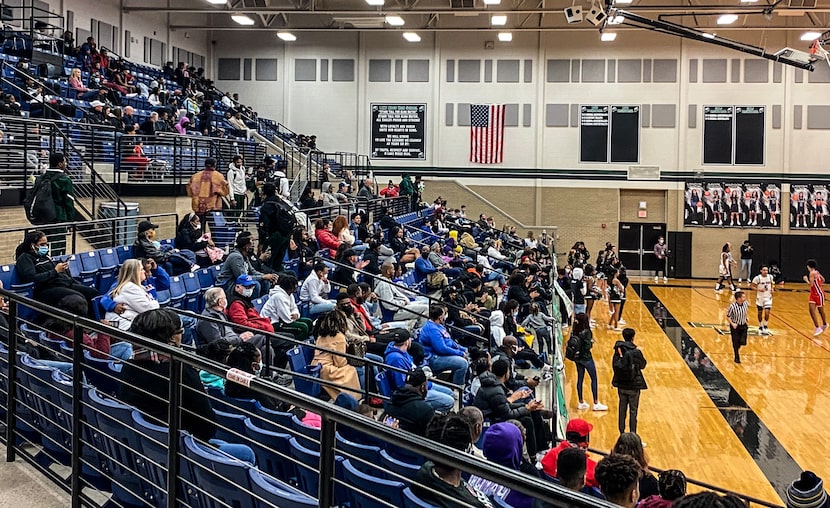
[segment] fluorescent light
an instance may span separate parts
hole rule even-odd
[[[758,0],[740,0],[741,3],[757,3]]]
[[[491,17],[491,25],[496,26],[502,26],[506,25],[507,20],[507,16],[505,15],[494,15],[492,16]]]
[[[632,4],[633,2],[633,0],[617,0],[613,3],[616,5],[617,4]]]
[[[716,36],[716,34],[710,33],[702,33],[702,36],[709,39],[714,39]]]
[[[801,35],[800,39],[803,41],[812,41],[820,37],[822,33],[816,32],[811,32],[806,32]]]
[[[293,34],[289,32],[278,32],[277,35],[278,38],[284,41],[291,42],[296,41],[297,37]]]
[[[251,18],[244,14],[235,14],[231,16],[232,20],[241,25],[250,26],[255,24],[255,21]]]
[[[734,14],[722,14],[717,20],[717,24],[722,25],[726,25],[734,23],[738,18],[738,15]]]
[[[498,37],[499,41],[504,42],[511,42],[513,38],[513,36],[511,32],[499,32]]]
[[[405,22],[402,17],[395,15],[389,15],[385,16],[385,22],[392,26],[402,26],[406,23]]]
[[[616,25],[621,24],[625,22],[625,17],[622,15],[615,15],[613,16],[608,18],[608,24],[611,25]]]
[[[483,0],[483,4],[488,5],[499,5],[501,1],[502,0]]]
[[[227,0],[208,0],[206,1],[210,4],[217,5],[223,5],[227,3]]]
[[[610,42],[615,40],[617,36],[617,32],[605,32],[601,34],[601,41],[606,42]]]
[[[412,32],[405,32],[401,35],[403,35],[404,39],[410,42],[419,42],[421,41],[421,37],[416,33]]]
[[[383,6],[385,2],[384,0],[366,0],[367,4],[371,6]]]

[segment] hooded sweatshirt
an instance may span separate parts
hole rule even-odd
[[[510,404],[507,400],[507,394],[508,390],[492,372],[486,371],[479,376],[481,385],[476,394],[473,404],[483,412],[485,420],[488,418],[495,422],[503,422],[509,419],[519,419],[529,414],[529,411],[523,403],[518,402]]]
[[[612,385],[618,389],[635,390],[640,390],[647,389],[647,385],[642,373],[642,369],[646,367],[647,362],[644,357],[641,350],[632,342],[621,340],[615,343],[614,348],[614,354],[617,355],[621,353],[625,355],[630,355],[636,371],[632,381],[624,381],[618,378],[617,372],[615,372],[612,381]]]
[[[513,470],[519,471],[522,463],[522,452],[524,448],[524,442],[520,429],[513,424],[505,422],[492,425],[485,434],[482,449],[487,460]],[[499,497],[515,508],[531,508],[534,504],[534,498],[500,486],[491,493],[495,497]],[[506,491],[500,494],[499,490]],[[470,482],[474,482],[471,477]]]

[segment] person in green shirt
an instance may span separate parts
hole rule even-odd
[[[52,190],[52,196],[56,214],[55,223],[62,223],[73,222],[76,217],[74,189],[72,181],[66,173],[68,161],[65,155],[61,152],[55,152],[50,155],[50,166],[40,178],[51,180]],[[55,226],[40,228],[50,241],[50,252],[52,256],[60,256],[66,253],[66,240],[67,226]]]

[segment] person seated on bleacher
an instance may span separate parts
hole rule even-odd
[[[409,372],[418,367],[410,353],[410,349],[416,346],[420,349],[420,344],[413,344],[411,338],[404,335],[399,335],[388,343],[384,352],[384,364]],[[452,410],[454,404],[453,391],[445,386],[430,382],[426,385],[425,401],[434,412],[442,413]],[[404,387],[407,378],[407,374],[395,371],[390,371],[389,381],[393,392]]]
[[[429,246],[422,246],[420,256],[415,261],[415,273],[416,281],[426,281],[426,287],[427,291],[439,290],[447,286],[448,282],[448,278],[443,272],[444,268],[435,267],[429,260],[430,250]]]
[[[183,135],[187,135],[187,130],[191,128],[190,123],[190,119],[186,116],[182,116],[174,126],[175,131],[179,134]]]
[[[397,373],[401,378],[405,378],[405,382],[400,384],[393,392],[389,402],[385,407],[386,416],[395,418],[398,422],[399,428],[420,436],[424,436],[427,426],[434,416],[436,411],[426,400],[428,393],[428,379],[422,368],[416,368],[407,375]]]
[[[355,239],[361,242],[366,242],[370,235],[368,228],[363,223],[363,217],[360,213],[356,212],[351,214],[351,221],[349,225],[349,228]]]
[[[331,286],[328,280],[328,276],[329,268],[322,262],[316,262],[301,288],[299,297],[301,302],[309,304],[309,315],[313,317],[330,311],[335,308],[336,301],[326,298],[331,291]]]
[[[320,364],[322,368],[319,374],[322,380],[335,384],[335,386],[323,384],[322,388],[332,400],[336,400],[341,394],[346,394],[358,400],[361,398],[361,381],[356,368],[344,355],[347,350],[347,340],[345,332],[348,327],[345,314],[338,310],[332,310],[319,317],[314,327],[314,334],[317,346],[340,353],[340,355],[319,349],[315,349],[312,364]]]
[[[249,128],[242,118],[241,112],[237,112],[233,115],[226,121],[237,131],[236,133],[238,137],[244,137],[247,139],[251,139],[256,132],[256,129]]]
[[[97,50],[97,45],[93,37],[89,36],[91,37],[87,37],[86,42],[80,46],[78,56],[81,61],[83,66],[85,70],[89,70],[92,60],[92,54],[93,50]]]
[[[91,59],[92,64],[98,64],[99,68],[104,72],[110,68],[110,59],[108,53],[108,51],[104,48],[99,49],[101,50],[93,49]]]
[[[152,112],[148,118],[140,124],[138,131],[143,135],[150,136],[154,136],[156,133],[158,128],[159,114],[156,112]]]
[[[237,278],[233,287],[233,291],[228,297],[227,317],[232,323],[245,326],[267,332],[273,332],[274,328],[269,318],[262,315],[254,306],[252,301],[254,289],[256,283],[250,275],[243,274]]]
[[[314,221],[315,237],[320,248],[321,249],[329,249],[329,256],[332,260],[335,258],[340,242],[339,238],[332,233],[332,221],[328,218],[321,218]]]
[[[356,282],[356,274],[355,269],[362,270],[369,262],[359,260],[357,252],[344,244],[339,248],[334,260],[340,263],[330,277],[330,281],[335,283],[339,287],[346,287]]]
[[[483,336],[488,337],[489,333],[485,335],[485,324],[478,322],[476,316],[471,313],[478,312],[478,306],[474,303],[468,303],[461,293],[457,282],[444,289],[443,294],[443,302],[448,304],[448,321],[452,324],[454,328],[459,328],[469,333],[464,333],[458,330],[453,330],[453,336],[458,340],[469,345],[475,345],[478,340],[483,340]]]
[[[80,100],[89,101],[95,99],[103,99],[106,97],[106,93],[98,89],[91,89],[85,86],[82,80],[81,70],[78,68],[73,68],[68,79],[68,84],[72,91],[76,93],[76,98]]]
[[[90,109],[85,112],[85,117],[88,123],[98,125],[111,125],[104,111],[105,103],[99,100],[94,100],[90,102]]]
[[[124,360],[131,359],[133,352],[133,347],[129,342],[123,341],[112,343],[110,336],[99,332],[89,332],[83,329],[82,340],[85,349],[89,351],[91,356],[101,359]],[[42,328],[47,330],[47,336],[53,339],[64,340],[68,347],[73,348],[75,328],[73,322],[62,319],[47,317],[42,324]],[[56,308],[82,317],[88,313],[88,305],[85,299],[79,294],[69,294],[58,302]],[[111,324],[105,318],[102,323]]]
[[[338,215],[334,220],[332,226],[332,235],[336,236],[340,242],[341,245],[346,244],[359,253],[362,253],[367,247],[363,245],[356,245],[356,243],[362,244],[362,242],[356,242],[356,238],[350,231],[348,219],[343,215]]]
[[[118,314],[113,311],[106,314],[105,318],[114,326],[121,330],[128,330],[136,316],[146,311],[159,308],[159,303],[146,289],[142,284],[146,276],[141,261],[137,259],[128,259],[122,265],[119,271],[118,280],[114,288],[109,291],[106,296],[110,298],[115,304],[124,304],[124,311]]]
[[[225,363],[231,368],[256,376],[261,374],[263,367],[263,359],[261,351],[251,343],[243,342],[233,347],[230,352]],[[224,393],[227,397],[236,399],[257,400],[263,407],[273,410],[277,410],[279,406],[278,402],[272,397],[258,392],[242,384],[232,382],[224,384]]]
[[[139,124],[135,116],[135,109],[131,106],[125,106],[122,111],[122,120],[125,126],[130,125],[134,126],[134,130],[139,129]]]
[[[196,254],[197,264],[201,267],[205,267],[222,263],[222,258],[224,253],[214,245],[209,233],[202,233],[201,222],[197,214],[193,212],[189,212],[178,225],[175,243],[179,249],[187,249],[192,251]]]
[[[275,331],[291,333],[297,340],[304,340],[308,339],[312,326],[312,320],[301,316],[293,296],[298,287],[298,280],[292,275],[284,275],[279,277],[275,287],[270,291],[268,300],[262,308],[260,315],[270,319]]]
[[[441,245],[437,242],[433,242],[430,248],[428,259],[432,266],[441,271],[449,278],[456,279],[461,273],[461,269],[452,267],[449,263],[447,263],[441,255]]]
[[[363,253],[363,260],[366,264],[364,271],[375,276],[381,274],[381,259],[386,260],[390,255],[384,256],[381,254],[382,243],[373,237],[365,245],[366,248]],[[364,279],[368,282],[374,284],[376,279],[372,277],[365,276]],[[390,248],[388,252],[392,252]]]
[[[375,279],[376,283],[374,291],[378,298],[383,309],[392,313],[394,321],[404,321],[416,318],[415,328],[421,328],[426,322],[429,311],[429,300],[425,297],[417,296],[400,288],[392,283],[392,278],[396,269],[391,262],[385,262],[381,267],[381,276]]]
[[[460,386],[464,385],[467,371],[469,364],[467,360],[467,349],[459,344],[454,340],[444,324],[447,316],[446,307],[439,305],[433,305],[429,312],[429,320],[421,330],[419,341],[424,348],[426,359],[433,371],[438,372],[450,369],[453,383]]]
[[[217,287],[222,287],[229,296],[234,292],[234,285],[240,276],[246,275],[250,276],[254,282],[253,298],[258,298],[270,292],[271,284],[277,281],[278,277],[275,273],[268,274],[255,270],[250,261],[250,257],[254,252],[253,238],[250,232],[244,231],[237,235],[235,249],[228,254],[221,267],[215,283]]]
[[[79,53],[79,47],[76,45],[73,33],[71,30],[66,30],[63,35],[61,40],[58,41],[60,52],[65,55],[73,57],[77,57]]]
[[[287,254],[289,260],[296,260],[298,265],[298,274],[301,276],[310,273],[313,266],[316,253],[316,246],[313,241],[309,236],[308,231],[303,227],[296,227],[293,231]]]
[[[226,364],[228,356],[235,346],[223,339],[219,339],[206,344],[202,343],[196,349],[197,355],[202,356],[222,364]],[[202,383],[206,389],[211,388],[217,388],[224,391],[225,382],[225,378],[204,370],[199,370],[199,376]]]
[[[389,230],[389,247],[396,253],[399,266],[414,262],[420,257],[420,253],[417,247],[410,248],[403,227],[399,226],[395,226]]]
[[[168,357],[144,348],[137,348],[133,358],[123,364],[118,389],[118,400],[125,404],[132,405],[153,421],[167,424],[169,415],[170,361]],[[182,429],[199,439],[240,460],[255,464],[255,455],[248,446],[228,443],[213,438],[216,431],[215,414],[196,370],[188,365],[181,365],[180,425]],[[183,328],[180,318],[172,309],[162,308],[146,312],[136,317],[130,331],[153,341],[180,348]]]
[[[69,261],[55,262],[49,255],[49,243],[46,235],[41,231],[29,231],[21,243],[16,247],[15,254],[16,261],[15,269],[18,280],[21,284],[34,283],[33,292],[34,298],[43,303],[54,306],[63,298],[71,294],[80,294],[89,304],[87,317],[94,318],[91,308],[92,299],[98,295],[98,289],[82,284],[74,280],[69,273]]]
[[[340,204],[340,200],[338,197],[337,193],[332,192],[332,182],[324,182],[321,187],[321,195],[320,193],[321,206],[326,207],[332,207],[336,206]]]

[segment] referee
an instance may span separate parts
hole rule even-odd
[[[734,351],[734,363],[741,364],[739,352],[740,347],[746,345],[747,341],[747,316],[748,306],[745,295],[742,291],[736,291],[734,294],[735,301],[729,307],[726,313],[727,318],[729,322],[733,349]]]

